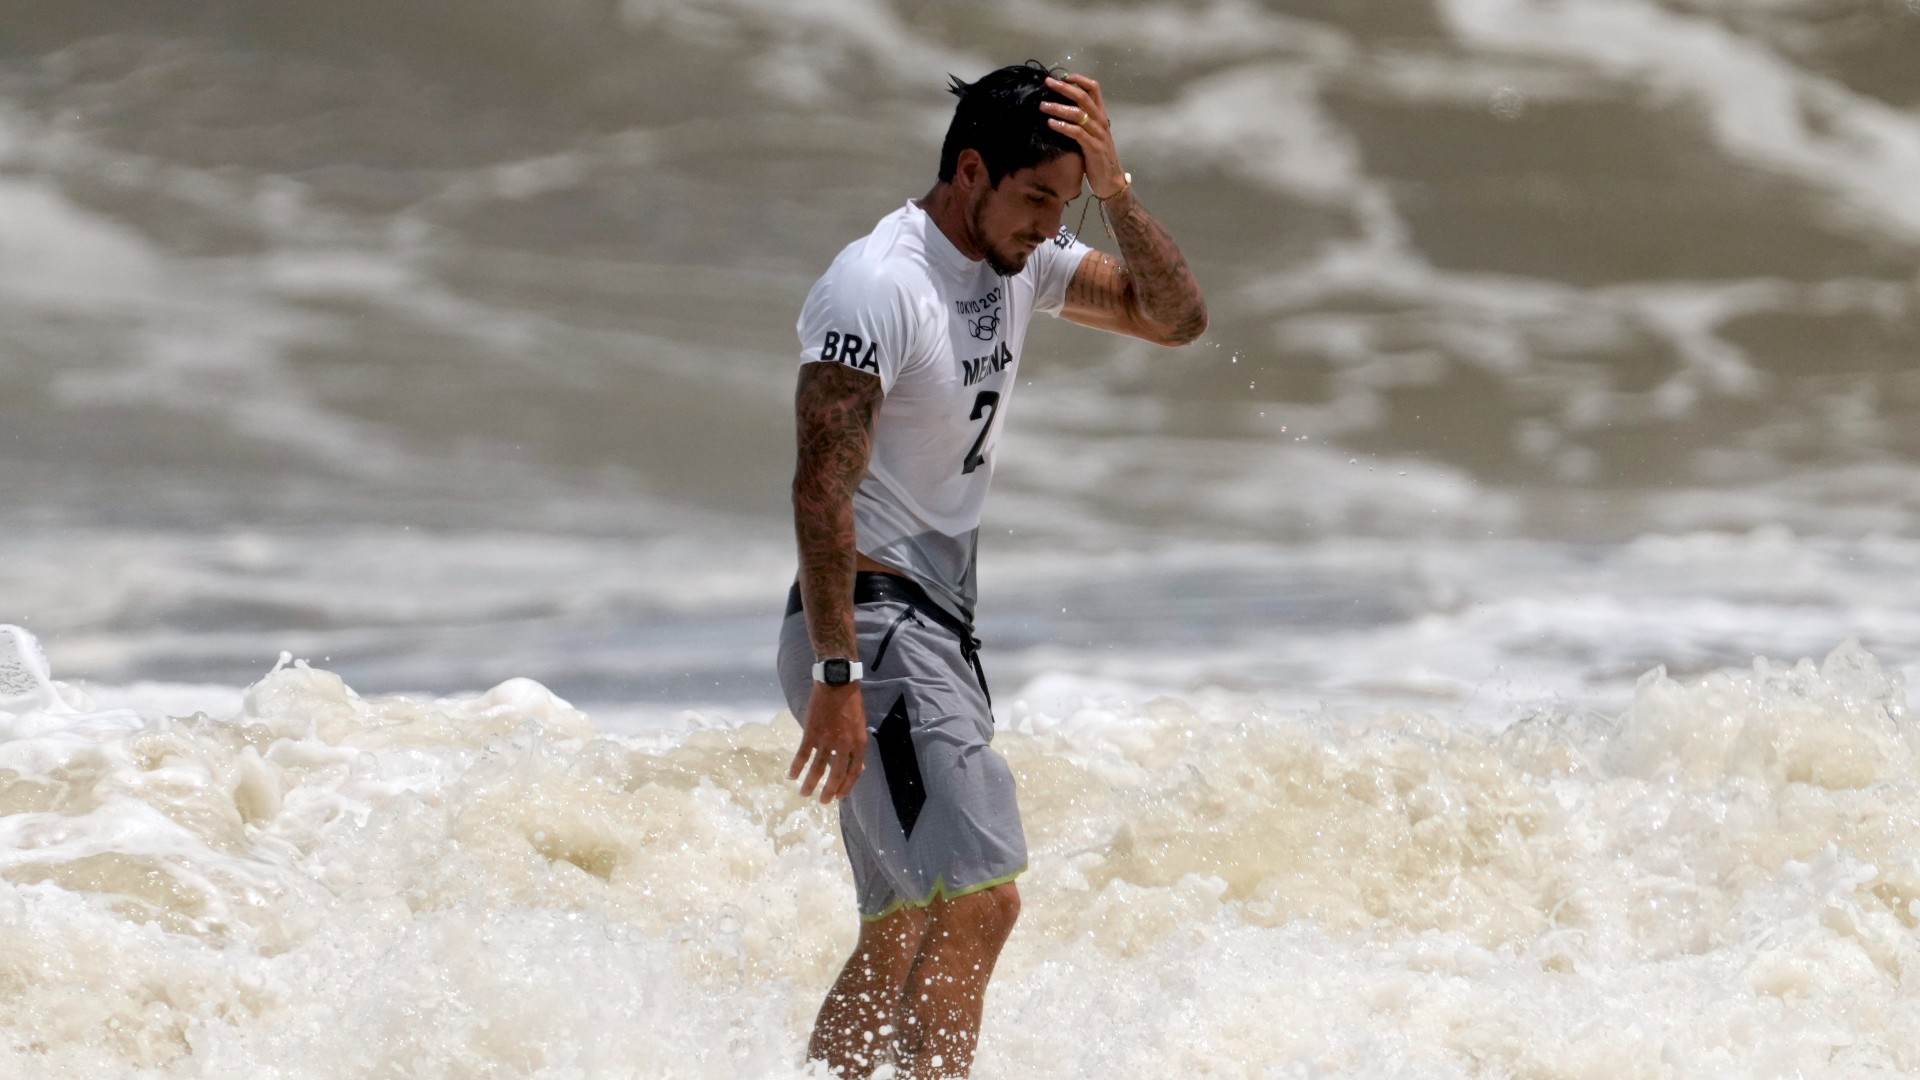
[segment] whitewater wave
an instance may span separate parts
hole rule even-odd
[[[978,1075],[1508,1076],[1875,1075],[1920,1070],[1920,853],[1920,737],[1899,678],[1849,643],[1818,664],[1765,662],[1682,682],[1649,672],[1625,714],[1541,713],[1480,734],[1415,713],[1272,713],[1247,696],[1218,693],[1052,715],[1013,708],[997,740],[1017,772],[1034,855],[1023,918],[990,997]],[[103,709],[50,677],[25,633],[14,630],[0,726],[0,1025],[9,1075],[543,1076],[793,1077],[808,1020],[855,927],[831,813],[799,799],[781,777],[794,737],[788,716],[718,727],[694,717],[646,735],[612,735],[538,684],[519,679],[460,698],[360,697],[330,672],[286,661],[245,692],[233,714],[168,717],[138,708]]]

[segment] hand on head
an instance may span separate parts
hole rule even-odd
[[[1109,116],[1097,81],[1085,74],[1069,73],[1064,79],[1049,77],[1046,85],[1055,92],[1069,99],[1071,103],[1043,102],[1040,107],[1049,116],[1049,125],[1055,130],[1075,140],[1081,147],[1088,186],[1095,196],[1104,200],[1123,193],[1128,184],[1127,175],[1120,164]]]

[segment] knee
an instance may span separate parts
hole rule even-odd
[[[1008,883],[985,891],[993,899],[994,909],[993,918],[1003,937],[1010,933],[1019,916],[1021,908],[1021,900],[1016,884]]]
[[[950,914],[958,917],[943,921],[958,922],[978,940],[996,943],[1002,942],[1009,936],[1020,913],[1021,903],[1017,887],[1011,882],[948,903]]]

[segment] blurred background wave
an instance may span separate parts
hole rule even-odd
[[[1032,56],[1093,73],[1107,88],[1126,165],[1193,261],[1215,313],[1207,341],[1172,352],[1059,324],[1036,328],[984,535],[982,612],[996,680],[1043,700],[1114,688],[1228,686],[1316,700],[1409,697],[1505,712],[1540,695],[1615,700],[1652,663],[1684,670],[1822,651],[1853,635],[1897,667],[1920,657],[1920,277],[1920,10],[1903,0],[1436,0],[1065,4],[743,0],[51,3],[0,0],[0,615],[38,633],[63,678],[245,685],[289,648],[368,690],[455,691],[528,675],[588,707],[773,706],[771,639],[792,561],[788,512],[794,312],[839,246],[930,183],[950,104],[943,81]]]

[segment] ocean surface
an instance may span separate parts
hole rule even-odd
[[[1920,645],[1920,0],[1167,0],[1094,4],[911,0],[358,0],[272,5],[235,0],[0,0],[0,1075],[30,1077],[796,1077],[807,1024],[855,929],[836,827],[782,779],[796,736],[771,675],[775,632],[794,564],[788,507],[795,314],[840,246],[930,183],[951,102],[943,82],[1035,56],[1100,78],[1136,189],[1188,252],[1214,315],[1206,340],[1172,352],[1051,321],[1032,334],[982,536],[980,636],[1035,855],[1023,916],[990,994],[977,1077],[1876,1077],[1920,1074],[1920,722],[1908,710]],[[1113,250],[1093,210],[1084,238]]]

